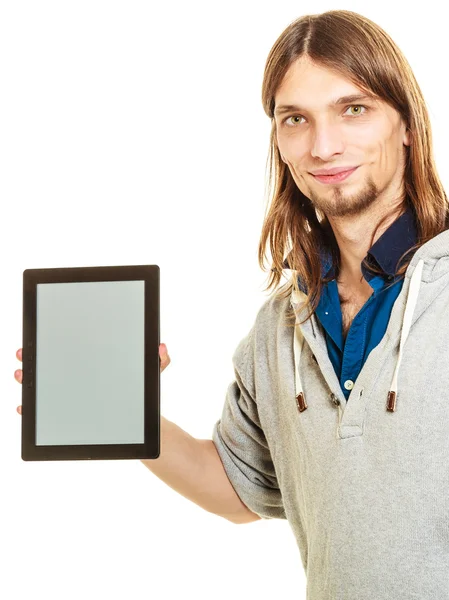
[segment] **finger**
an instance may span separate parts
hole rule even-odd
[[[22,415],[22,406],[18,406],[17,409],[16,409],[19,414]]]
[[[163,359],[161,359],[160,364],[162,370],[170,364],[171,360],[169,356],[165,354]]]
[[[169,360],[170,360],[169,357],[166,345],[164,344],[160,344],[159,349],[159,355],[161,359],[162,362]]]
[[[22,383],[23,379],[23,371],[19,369],[14,372],[14,376],[17,382]]]
[[[160,370],[161,372],[171,363],[170,358],[168,354],[166,345],[162,343],[159,347],[160,365]]]
[[[16,353],[16,358],[17,356],[18,360],[22,361],[22,348],[20,348]]]

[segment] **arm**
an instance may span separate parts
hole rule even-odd
[[[145,460],[141,461],[147,468],[170,487],[205,510],[237,524],[253,522],[261,518],[249,510],[236,493],[226,473],[213,441],[208,439],[200,440],[193,437],[176,425],[161,416],[161,450],[160,455],[157,459]]]

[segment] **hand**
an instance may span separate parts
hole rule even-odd
[[[160,367],[161,372],[170,364],[171,360],[168,354],[167,348],[165,344],[161,343],[159,347]],[[22,383],[23,377],[23,370],[19,369],[14,372],[14,377],[18,383]],[[16,353],[17,359],[22,362],[22,347]],[[18,406],[16,410],[21,416],[22,412],[22,406]]]

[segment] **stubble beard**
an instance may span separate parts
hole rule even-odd
[[[372,179],[368,179],[364,184],[363,188],[351,194],[344,191],[344,184],[332,186],[326,193],[320,194],[311,189],[309,194],[307,195],[315,209],[317,209],[329,217],[340,218],[364,213],[374,204],[379,195],[379,190]]]

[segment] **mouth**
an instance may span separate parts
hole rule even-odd
[[[312,175],[316,180],[326,184],[335,183],[343,181],[349,178],[352,173],[359,167],[354,168],[334,175]]]

